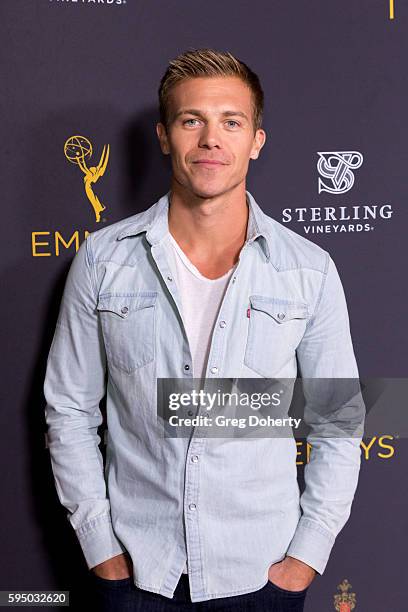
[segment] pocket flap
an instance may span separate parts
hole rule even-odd
[[[140,293],[128,294],[101,294],[98,299],[97,310],[102,311],[108,311],[116,313],[122,318],[126,318],[132,311],[136,311],[144,308],[154,306],[157,299],[157,292],[138,292]]]
[[[289,300],[282,298],[275,298],[257,295],[251,295],[250,298],[251,308],[264,312],[274,318],[277,322],[282,323],[288,320],[295,319],[304,319],[309,317],[308,306],[307,304],[302,302]]]

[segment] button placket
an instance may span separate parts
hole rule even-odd
[[[221,319],[218,323],[218,325],[214,330],[211,341],[208,359],[208,364],[216,362],[221,359],[223,343],[225,343],[224,337],[219,334],[220,330],[226,327],[227,323],[225,319]],[[219,311],[220,316],[226,315],[225,311],[229,304],[231,297],[231,293],[233,286],[237,280],[239,267],[242,263],[242,256],[247,247],[253,240],[245,243],[241,250],[239,257],[238,263],[235,269],[235,273],[230,280],[227,286]],[[219,375],[219,367],[215,364],[206,372],[206,376],[208,373],[215,375]]]
[[[201,556],[199,525],[199,514],[197,504],[194,500],[199,499],[199,455],[202,454],[205,442],[203,438],[196,437],[194,432],[189,446],[190,458],[186,466],[186,482],[184,498],[185,508],[185,517],[186,539],[189,571],[194,588],[200,590],[204,588],[202,573],[202,568],[203,560]]]
[[[178,291],[177,285],[172,274],[162,248],[156,244],[151,247],[151,252],[171,297],[175,304],[183,327],[185,332],[186,333],[181,312],[181,298]],[[183,361],[181,365],[182,369],[183,375],[187,377],[193,377],[192,369],[190,365],[192,362],[191,350],[187,339],[187,349],[183,351]]]

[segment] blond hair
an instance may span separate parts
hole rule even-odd
[[[178,83],[189,78],[206,77],[233,76],[240,78],[250,89],[252,94],[253,125],[255,131],[261,127],[264,103],[264,94],[258,76],[244,63],[228,52],[223,52],[208,48],[190,49],[170,61],[167,69],[162,78],[158,89],[160,121],[168,132],[169,120],[169,95],[172,88]]]

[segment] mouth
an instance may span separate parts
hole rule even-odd
[[[196,165],[207,167],[219,167],[225,165],[227,165],[222,162],[217,160],[212,160],[202,159],[204,160],[200,160],[193,162]]]

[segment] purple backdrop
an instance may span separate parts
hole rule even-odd
[[[330,251],[339,268],[347,296],[354,345],[362,377],[404,377],[407,370],[406,273],[408,90],[404,64],[408,53],[408,4],[402,0],[354,0],[346,3],[311,0],[305,2],[208,0],[204,3],[181,0],[159,1],[94,2],[67,0],[1,0],[0,13],[2,94],[0,103],[2,140],[0,168],[3,212],[2,271],[3,381],[2,421],[3,489],[1,511],[2,572],[0,589],[70,589],[73,609],[79,605],[87,570],[73,532],[56,495],[44,435],[42,387],[46,362],[68,266],[86,231],[93,231],[150,206],[169,189],[169,159],[162,156],[155,133],[158,84],[169,60],[187,48],[208,46],[233,52],[260,75],[266,98],[264,125],[268,138],[259,160],[252,163],[247,186],[267,213]],[[406,486],[407,443],[383,429],[374,440],[366,439],[359,486],[349,522],[339,535],[323,577],[316,579],[309,592],[305,612],[335,611],[333,598],[341,581],[348,579],[356,596],[356,612],[405,611],[407,499]],[[92,163],[97,165],[104,145],[110,145],[108,168],[93,190],[106,207],[98,223],[83,187],[83,172],[64,155],[64,142],[76,134],[86,137],[93,146]]]

